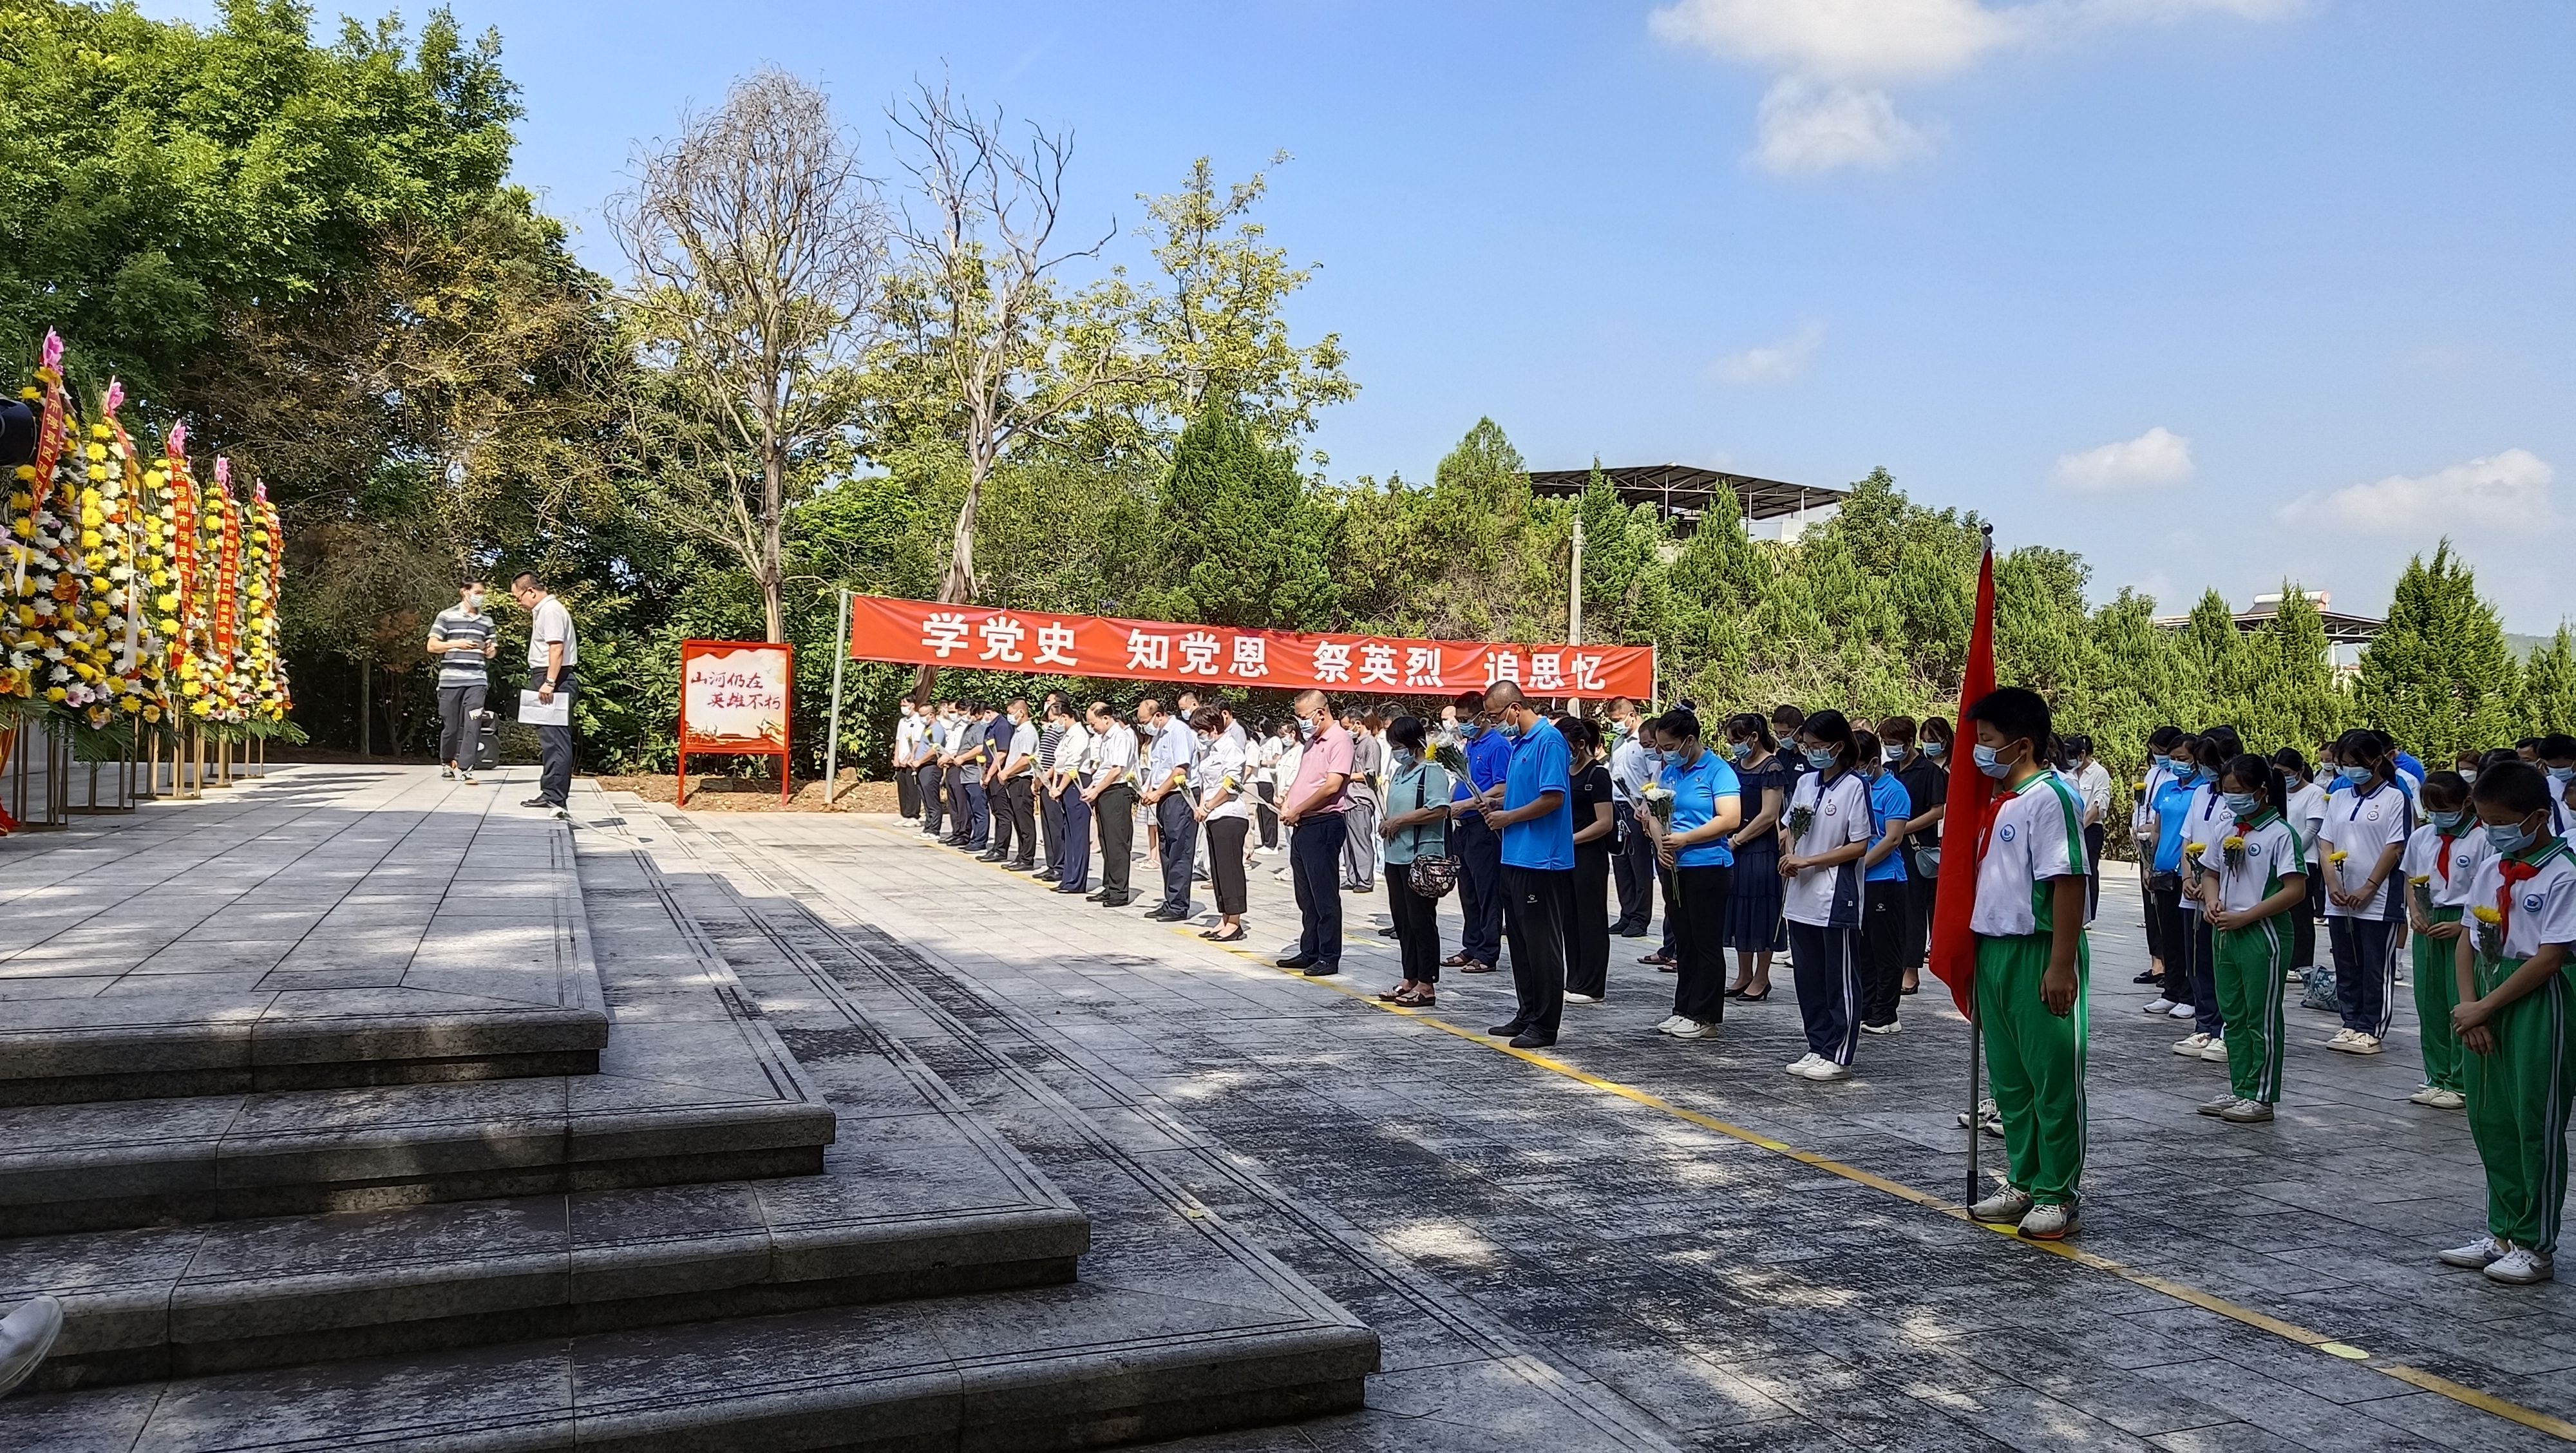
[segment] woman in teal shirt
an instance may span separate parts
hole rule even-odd
[[[1722,933],[1734,856],[1725,839],[1741,822],[1741,786],[1734,768],[1703,746],[1697,713],[1679,707],[1656,719],[1651,727],[1660,764],[1653,789],[1671,793],[1671,819],[1655,827],[1658,857],[1670,879],[1669,909],[1675,928],[1677,963],[1674,1014],[1657,1026],[1659,1031],[1683,1039],[1715,1039],[1727,989]]]
[[[1445,858],[1452,786],[1448,772],[1427,756],[1427,728],[1419,718],[1405,714],[1388,725],[1385,736],[1394,756],[1377,832],[1382,839],[1390,913],[1396,929],[1404,980],[1379,999],[1408,1007],[1433,1007],[1440,964],[1437,901],[1412,891],[1409,868],[1417,858]]]

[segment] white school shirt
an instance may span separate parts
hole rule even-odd
[[[2107,769],[2097,760],[2082,768],[2075,776],[2081,802],[2087,813],[2100,813],[2106,821],[2111,798],[2111,776]]]
[[[1207,821],[1250,818],[1250,777],[1244,743],[1231,734],[1221,734],[1203,749],[1193,770],[1193,784],[1202,803],[1215,794],[1229,776],[1235,780],[1234,794],[1228,802],[1209,811]]]
[[[2217,906],[2232,912],[2248,911],[2279,890],[2284,878],[2305,873],[2303,845],[2294,828],[2267,809],[2257,815],[2257,825],[2240,828],[2231,814],[2221,810],[2224,829],[2205,854],[2216,879],[2204,878],[2204,892],[2212,892]],[[2223,845],[2229,836],[2242,838],[2242,863],[2229,867]]]
[[[2564,839],[2555,839],[2537,859],[2538,875],[2515,882],[2506,917],[2502,958],[2526,959],[2548,944],[2576,945],[2576,864]],[[2470,907],[2496,907],[2504,883],[2502,868],[2507,859],[2491,853],[2480,862],[2469,900]]]
[[[2412,815],[2408,797],[2393,783],[2379,783],[2365,796],[2353,788],[2332,795],[2319,832],[2329,852],[2343,851],[2347,861],[2328,868],[2328,882],[2348,892],[2367,882],[2389,844],[2402,842],[2412,829]],[[2346,908],[2327,898],[2326,915],[2375,919],[2389,918],[2391,883],[2384,881],[2373,897],[2358,908]]]
[[[1788,812],[1804,805],[1814,813],[1806,832],[1794,841],[1790,853],[1802,857],[1818,855],[1853,843],[1866,844],[1873,835],[1866,783],[1857,771],[1841,773],[1829,788],[1822,785],[1823,772],[1800,773]],[[1828,926],[1840,874],[1857,870],[1857,860],[1834,867],[1802,869],[1789,880],[1784,893],[1784,911],[1788,920],[1810,926]]]
[[[2305,850],[2307,863],[2312,866],[2322,862],[2319,831],[2327,804],[2327,794],[2312,782],[2303,784],[2288,795],[2286,817],[2298,832]]]
[[[2480,859],[2488,849],[2483,828],[2472,819],[2463,834],[2453,839],[2445,852],[2438,827],[2430,824],[2417,828],[2409,838],[2399,866],[2411,887],[2418,877],[2427,878],[2426,889],[2435,907],[2464,907]]]
[[[1997,804],[1978,863],[1975,899],[1971,916],[1971,930],[1983,937],[2020,937],[2042,931],[2041,918],[2048,910],[2046,885],[2056,879],[2082,876],[2081,806],[2073,791],[2051,774],[2041,773]]]
[[[917,714],[907,714],[898,721],[894,735],[893,758],[897,764],[907,763],[917,752],[921,743],[924,727]]]
[[[2165,779],[2172,774],[2165,755],[2154,757],[2144,777],[2144,787],[2132,804],[2131,831],[2133,839],[2146,831],[2147,820],[2152,814],[2152,804]]]
[[[2189,865],[2188,846],[2196,842],[2204,848],[2198,860],[2203,868],[2202,891],[2205,896],[2211,891],[2210,875],[2219,867],[2222,840],[2234,832],[2235,821],[2215,784],[2205,782],[2194,788],[2186,809],[2182,839],[2186,852],[2186,873]],[[2208,898],[2180,900],[2193,913],[2206,912]]]

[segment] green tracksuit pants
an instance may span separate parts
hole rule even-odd
[[[2458,1003],[2455,967],[2456,939],[2436,939],[2417,933],[2411,940],[2414,1000],[2419,1016],[2419,1038],[2427,1085],[2464,1093],[2464,1053],[2452,1025],[2452,1011]],[[2430,914],[2435,923],[2458,922],[2463,914],[2459,907],[2435,907]]]
[[[2277,914],[2248,926],[2218,931],[2214,937],[2214,985],[2222,1018],[2231,1092],[2240,1099],[2271,1105],[2280,1097],[2285,1045],[2283,1000],[2291,937],[2289,919]]]
[[[2465,1054],[2467,1117],[2487,1177],[2490,1232],[2497,1240],[2554,1254],[2567,1188],[2567,1122],[2576,1082],[2568,1064],[2568,976],[2561,972],[2487,1021],[2496,1041],[2493,1054]],[[2476,985],[2481,995],[2490,993],[2520,968],[2522,960],[2481,958],[2476,963]]]
[[[2063,1018],[2048,1011],[2040,993],[2051,953],[2051,933],[2041,932],[2028,935],[1978,938],[1976,998],[1991,1088],[2004,1127],[2010,1184],[2044,1204],[2072,1204],[2078,1200],[2085,1155],[2086,1129],[2085,1063],[2088,1032],[2089,942],[2078,937],[2077,997],[2070,1013]]]

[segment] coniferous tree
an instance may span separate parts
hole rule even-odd
[[[2270,750],[2289,745],[2307,753],[2318,743],[2343,729],[2348,701],[2336,682],[2329,654],[2330,648],[2319,609],[2295,583],[2283,584],[2281,608],[2251,637],[2251,687],[2243,729],[2248,742]]]
[[[2476,594],[2474,574],[2444,538],[2430,561],[2415,556],[2397,583],[2385,627],[2364,652],[2353,696],[2358,722],[2382,729],[2427,761],[2446,761],[2462,748],[2482,749],[2512,740],[2518,673],[2495,612]]]
[[[2192,730],[2222,724],[2241,725],[2247,713],[2252,661],[2248,644],[2224,598],[2213,589],[2204,593],[2176,638],[2183,675],[2198,686],[2197,714],[2181,724]]]
[[[2516,721],[2515,737],[2576,731],[2576,639],[2572,639],[2569,625],[2561,623],[2551,640],[2532,655],[2522,673],[2514,714]]]
[[[1266,445],[1225,398],[1210,398],[1183,432],[1158,497],[1160,524],[1169,558],[1165,578],[1184,582],[1156,603],[1163,618],[1196,623],[1315,631],[1335,624],[1338,594],[1329,566],[1332,513],[1310,497],[1291,449]]]

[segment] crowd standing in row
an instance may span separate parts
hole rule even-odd
[[[1488,1032],[1525,1051],[1555,1044],[1567,1008],[1604,1002],[1613,937],[1647,938],[1662,895],[1663,939],[1640,960],[1674,976],[1672,1010],[1656,1030],[1681,1041],[1718,1039],[1728,1005],[1766,1002],[1775,961],[1788,958],[1807,1049],[1785,1072],[1821,1084],[1850,1078],[1863,1036],[1896,1034],[1926,971],[1956,739],[1947,721],[1779,709],[1725,717],[1711,732],[1688,703],[1652,717],[1617,699],[1602,718],[1549,715],[1515,685],[1462,694],[1430,718],[1299,695],[1277,728],[1247,730],[1226,704],[1146,699],[1130,719],[1050,693],[1039,707],[906,702],[895,753],[905,805],[927,833],[1112,908],[1133,903],[1134,820],[1143,812],[1160,922],[1194,918],[1193,882],[1214,888],[1213,942],[1242,942],[1250,866],[1284,849],[1302,923],[1280,965],[1318,978],[1340,972],[1343,894],[1386,890],[1402,979],[1378,997],[1404,1007],[1435,1007],[1443,972],[1495,973],[1508,945],[1516,1012]],[[2316,772],[2296,749],[2253,755],[2231,726],[2158,729],[2131,816],[2156,995],[2145,1012],[2192,1022],[2177,1054],[2227,1064],[2228,1088],[2199,1109],[2231,1125],[2270,1122],[2283,1089],[2286,992],[2328,992],[2315,956],[2322,919],[2340,1028],[2325,1047],[2360,1056],[2383,1051],[2402,948],[2410,934],[2426,1082],[2415,1104],[2465,1111],[2489,1182],[2489,1233],[2441,1257],[2510,1284],[2550,1278],[2566,1179],[2567,946],[2576,940],[2576,867],[2566,843],[2576,737],[2545,736],[2432,771],[2368,729],[2320,745]],[[1972,767],[1996,781],[1999,801],[1974,842],[1977,1000],[1994,1093],[1981,1128],[2006,1140],[2007,1184],[1971,1213],[2052,1240],[2077,1230],[2083,1169],[2090,918],[2097,911],[2112,781],[2083,736],[2058,737],[2041,697],[2008,687],[1970,705]],[[1436,903],[1460,894],[1461,940],[1444,955]]]

